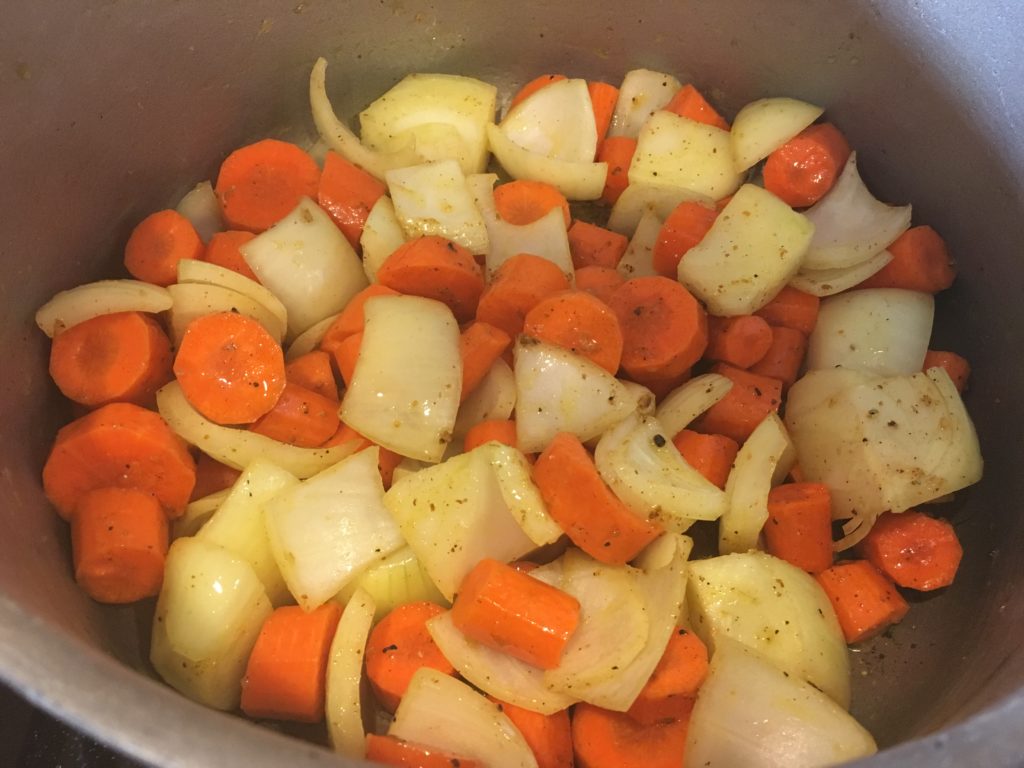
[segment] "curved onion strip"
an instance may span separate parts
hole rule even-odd
[[[184,514],[172,522],[172,535],[174,539],[195,535],[210,518],[231,493],[231,487],[225,489],[192,501],[186,507]]]
[[[852,288],[864,281],[886,266],[893,258],[889,250],[884,250],[866,260],[852,266],[833,269],[813,270],[802,270],[789,281],[792,287],[815,296],[824,298]]]
[[[97,316],[119,312],[134,311],[154,314],[170,309],[173,303],[171,295],[165,288],[140,281],[124,279],[120,280],[104,280],[86,284],[58,293],[36,312],[35,323],[50,338],[73,326]]]
[[[295,338],[288,347],[285,356],[286,361],[290,362],[299,357],[316,349],[340,313],[325,318],[312,326]]]
[[[156,393],[158,412],[175,433],[216,460],[240,471],[257,458],[263,458],[301,478],[307,478],[349,456],[358,446],[358,441],[351,441],[329,448],[302,448],[283,443],[248,430],[222,426],[206,419],[189,404],[179,384],[174,380]]]
[[[208,314],[220,312],[235,312],[257,320],[279,345],[283,340],[286,330],[279,317],[266,306],[252,297],[221,285],[194,283],[174,283],[167,288],[172,298],[173,304],[170,314],[171,335],[175,345],[179,345],[190,323],[197,318]]]
[[[183,196],[176,207],[176,211],[189,220],[204,243],[208,242],[214,234],[225,229],[220,204],[211,182],[207,180],[199,183],[191,190]]]
[[[614,204],[609,214],[607,228],[631,238],[645,212],[652,211],[663,221],[682,202],[691,201],[714,208],[714,201],[702,194],[675,186],[642,182],[629,184]]]
[[[375,614],[376,607],[373,598],[362,589],[357,589],[347,603],[337,626],[329,652],[326,682],[325,711],[329,741],[334,750],[355,759],[362,759],[365,755],[365,739],[361,703],[361,689],[363,662],[367,639]]]
[[[674,437],[700,415],[722,399],[731,389],[734,383],[724,375],[710,373],[694,377],[667,395],[658,406],[656,410],[656,417],[670,437]]]
[[[515,379],[511,368],[503,359],[498,358],[479,385],[466,397],[460,405],[453,432],[454,440],[461,441],[472,426],[484,420],[499,419],[510,419],[516,400]]]
[[[646,69],[635,69],[627,72],[622,81],[609,130],[609,136],[625,136],[636,138],[642,127],[654,112],[666,106],[683,85],[673,75]]]
[[[501,165],[513,178],[543,181],[554,185],[570,200],[596,200],[602,195],[607,174],[607,163],[572,162],[553,159],[529,151],[521,147],[494,125],[487,125],[487,131],[492,153]]]
[[[265,287],[253,280],[239,273],[214,264],[193,259],[184,259],[179,261],[177,271],[178,283],[215,285],[230,289],[247,296],[265,306],[279,321],[282,327],[287,327],[287,312],[285,307],[277,297]]]
[[[653,416],[655,412],[656,402],[656,397],[650,389],[638,383],[626,380],[621,380],[623,384],[635,399],[637,404],[636,409],[638,414],[649,416]]]

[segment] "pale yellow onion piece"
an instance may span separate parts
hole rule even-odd
[[[199,236],[204,243],[208,242],[213,235],[225,229],[219,201],[215,193],[211,182],[207,180],[199,183],[191,190],[183,196],[176,207],[176,211],[187,219],[193,226]]]
[[[645,124],[639,133],[637,146],[628,172],[629,182],[672,185],[717,200],[735,192],[742,182],[742,176],[734,171],[729,132],[717,127],[695,122],[666,111],[657,111]]]
[[[667,433],[673,437],[686,428],[699,416],[718,402],[729,392],[734,384],[730,379],[719,374],[708,373],[700,375],[686,382],[666,396],[658,406],[655,413],[657,418]]]
[[[676,557],[682,558],[684,562],[690,558],[694,544],[692,537],[665,532],[643,549],[630,564],[635,567],[648,572],[668,567]]]
[[[478,761],[489,768],[537,768],[536,758],[520,732],[503,712],[498,704],[490,701],[467,685],[451,676],[428,667],[421,667],[414,674],[396,712],[387,735],[435,748]]]
[[[911,374],[921,371],[931,338],[934,315],[934,297],[930,294],[893,288],[857,289],[821,301],[817,322],[808,339],[806,365],[808,370],[842,367],[882,375]]]
[[[342,122],[337,118],[326,92],[325,76],[327,64],[326,59],[319,57],[313,67],[310,74],[309,93],[312,115],[317,131],[328,147],[382,181],[386,172],[391,169],[404,167],[422,162],[424,158],[415,151],[411,143],[391,153],[377,152],[363,145],[358,137]]]
[[[657,242],[662,226],[662,221],[654,211],[648,210],[643,213],[626,249],[616,267],[617,271],[627,280],[632,278],[657,275],[653,262],[653,250]]]
[[[845,709],[850,702],[850,670],[849,655],[844,636],[829,599],[814,577],[785,561],[762,552],[750,552],[703,559],[689,563],[687,606],[691,625],[714,653],[724,637],[740,642],[754,649],[781,670],[811,683]]]
[[[461,169],[455,160],[445,160],[388,171],[385,176],[397,218],[407,239],[423,236],[439,236],[456,242],[476,255],[488,252],[488,233],[481,215],[475,204]]]
[[[317,349],[327,332],[341,313],[337,313],[327,317],[312,326],[295,338],[288,347],[285,353],[286,362],[290,362],[301,356]]]
[[[302,448],[277,441],[248,430],[222,426],[206,419],[189,404],[177,381],[172,381],[156,393],[157,406],[161,416],[175,433],[214,459],[240,471],[257,458],[263,458],[301,478],[309,477],[342,460],[356,448],[357,440],[328,448]]]
[[[183,515],[172,522],[172,538],[176,539],[188,536],[194,536],[209,519],[230,493],[230,488],[228,488],[205,496],[189,503],[186,507]]]
[[[874,754],[878,750],[871,735],[845,711],[828,697],[806,682],[785,674],[742,644],[724,641],[712,657],[708,674],[691,714],[685,750],[684,768],[743,766],[750,768],[812,768],[843,763]]]
[[[335,751],[355,759],[362,759],[365,755],[365,735],[361,702],[362,673],[367,641],[375,614],[376,608],[373,598],[362,589],[358,589],[347,602],[339,621],[328,653],[325,700],[325,713],[329,743]]]
[[[599,199],[603,191],[607,175],[607,162],[569,162],[546,157],[522,148],[504,134],[497,126],[489,125],[487,131],[492,153],[507,173],[514,178],[544,181],[555,186],[571,201]]]
[[[178,262],[177,272],[179,284],[191,283],[222,286],[247,296],[264,305],[277,319],[281,327],[287,327],[287,310],[272,292],[257,282],[239,273],[214,264],[193,259],[184,259]]]
[[[482,421],[494,419],[510,419],[514,408],[516,396],[514,375],[511,368],[504,360],[499,358],[491,367],[481,382],[461,403],[453,432],[455,440],[462,440],[471,427]]]
[[[407,544],[399,549],[376,560],[340,591],[335,599],[342,604],[349,602],[358,591],[363,591],[372,598],[376,606],[374,620],[378,621],[395,608],[406,603],[428,601],[447,606],[448,602],[432,582],[422,564]]]
[[[636,402],[636,413],[643,415],[654,415],[656,406],[656,398],[653,392],[648,388],[638,383],[622,379],[622,383],[634,398]]]
[[[278,297],[287,310],[289,338],[294,338],[316,323],[341,310],[353,296],[368,284],[360,259],[328,214],[311,199],[304,197],[290,213],[267,230],[241,246],[239,250],[262,284]]]
[[[140,281],[124,279],[120,280],[105,280],[84,284],[57,294],[36,312],[35,323],[50,338],[73,326],[100,315],[131,311],[155,314],[170,309],[173,303],[171,296],[165,288]]]
[[[675,186],[644,182],[629,184],[616,201],[610,211],[607,225],[609,229],[628,236],[632,236],[645,212],[653,211],[663,222],[681,202],[694,202],[710,207],[714,207],[714,201],[704,195]]]
[[[911,225],[911,206],[891,206],[878,200],[868,189],[861,179],[857,166],[857,154],[853,151],[833,188],[804,214],[815,226],[814,236],[804,260],[803,269],[829,269],[849,266],[863,262],[885,249]]]
[[[286,331],[286,325],[265,305],[250,296],[224,286],[198,283],[178,283],[168,286],[167,290],[172,298],[173,303],[170,313],[171,336],[175,346],[179,346],[188,327],[195,319],[209,314],[231,312],[247,316],[257,321],[279,345],[283,339]]]
[[[524,149],[550,158],[571,162],[593,162],[596,153],[598,140],[593,107],[586,80],[580,79],[562,79],[535,91],[509,111],[499,126],[505,135]]]
[[[762,188],[746,183],[733,197],[717,217],[702,241],[689,250],[678,265],[678,279],[705,304],[710,313],[721,316],[751,314],[766,304],[784,287],[800,268],[815,229],[808,219]]]
[[[646,69],[638,69],[627,72],[622,81],[609,130],[609,136],[624,136],[636,138],[642,127],[655,112],[665,107],[681,87],[680,81],[669,74]]]
[[[504,503],[525,534],[538,546],[553,543],[563,535],[561,527],[550,515],[538,488],[532,481],[530,465],[526,458],[518,449],[493,441],[477,447],[488,460],[495,474]]]
[[[757,549],[761,530],[768,516],[768,495],[772,487],[783,480],[796,460],[796,453],[784,424],[775,412],[770,412],[746,440],[738,453],[728,477],[725,492],[728,498],[728,507],[719,522],[719,552],[723,554]]]
[[[434,466],[433,464],[404,457],[394,469],[392,475],[392,485],[405,477],[418,472],[429,467]]]
[[[749,103],[741,109],[734,119],[731,130],[732,149],[736,172],[743,172],[794,137],[810,125],[824,112],[823,108],[792,98],[776,97],[762,99]]]
[[[414,296],[381,296],[370,298],[364,305],[365,324],[360,352],[350,384],[339,409],[342,421],[372,441],[401,455],[432,462],[440,460],[447,445],[451,440],[460,400],[462,370],[458,326],[449,308],[438,301]]]
[[[376,282],[376,272],[392,253],[405,242],[405,235],[396,215],[394,205],[388,196],[382,195],[370,210],[360,237],[363,267],[368,279],[371,283]]]
[[[865,261],[851,266],[833,269],[811,270],[801,270],[791,280],[789,285],[806,293],[823,298],[851,289],[881,270],[892,260],[893,256],[888,250],[884,250]]]
[[[576,697],[552,690],[545,685],[543,670],[519,660],[514,657],[467,638],[453,623],[450,611],[431,618],[427,623],[427,629],[444,656],[456,669],[462,677],[484,692],[500,700],[542,714],[549,715],[565,709],[578,701]]]

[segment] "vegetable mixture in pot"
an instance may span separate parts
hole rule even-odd
[[[695,87],[664,73],[635,69],[616,85],[547,74],[521,87],[497,123],[498,89],[471,77],[410,74],[361,112],[359,137],[332,112],[321,58],[311,73],[309,98],[321,141],[310,150],[271,138],[237,149],[173,209],[140,221],[124,248],[129,279],[104,280],[62,292],[37,312],[37,324],[52,340],[49,372],[82,415],[60,430],[43,471],[44,492],[71,528],[75,578],[93,600],[120,604],[157,597],[149,659],[164,681],[199,703],[261,719],[325,724],[325,738],[341,753],[390,765],[620,768],[632,766],[819,766],[872,754],[876,743],[851,715],[849,649],[904,618],[906,590],[929,592],[952,584],[963,550],[939,503],[982,477],[978,439],[960,396],[970,367],[957,353],[932,349],[933,297],[956,276],[942,238],[926,224],[912,226],[911,208],[878,201],[860,178],[856,153],[819,107],[790,98],[766,98],[745,106],[729,124]]]

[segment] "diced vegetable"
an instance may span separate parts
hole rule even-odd
[[[608,135],[614,137],[622,136],[635,138],[654,113],[667,105],[681,86],[680,81],[671,75],[647,69],[635,69],[626,73],[621,84]]]
[[[564,79],[536,91],[511,109],[499,126],[504,134],[514,142],[528,151],[550,158],[570,162],[592,162],[595,156],[598,140],[593,107],[586,81],[581,79]]]
[[[338,593],[337,599],[346,604],[352,600],[359,589],[371,598],[376,606],[374,620],[378,620],[398,606],[406,603],[427,601],[442,604],[447,602],[436,587],[420,561],[407,544],[399,549],[381,557],[364,570]]]
[[[518,145],[497,126],[487,126],[487,132],[491,150],[502,167],[514,178],[545,181],[554,185],[570,200],[596,200],[602,195],[607,171],[607,164],[602,162],[576,162],[554,159],[530,151]]]
[[[732,148],[736,172],[743,172],[798,134],[825,111],[820,107],[791,98],[767,98],[755,101],[743,107],[736,116],[731,129]]]

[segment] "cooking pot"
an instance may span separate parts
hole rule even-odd
[[[248,0],[137,0],[133,2],[43,0],[7,6],[0,30],[0,313],[0,426],[0,677],[29,699],[98,739],[142,761],[167,766],[339,765],[326,750],[192,704],[155,680],[147,664],[148,620],[145,609],[98,607],[76,589],[69,565],[67,528],[41,496],[39,473],[55,430],[70,414],[46,376],[47,343],[31,322],[35,308],[59,290],[118,271],[123,243],[141,217],[176,200],[192,184],[213,175],[227,150],[266,135],[310,140],[306,79],[317,54],[329,58],[329,90],[339,111],[351,115],[409,71],[473,74],[508,90],[539,73],[562,72],[616,82],[627,69],[640,66],[671,72],[702,87],[727,115],[760,95],[789,95],[825,105],[857,149],[867,183],[885,200],[914,203],[915,221],[936,226],[959,262],[960,280],[939,298],[938,346],[964,352],[975,368],[966,402],[975,419],[987,461],[985,480],[946,506],[967,552],[955,586],[915,602],[908,618],[887,635],[854,650],[854,712],[885,748],[870,766],[1017,765],[1024,754],[1024,600],[1023,516],[1024,472],[1019,471],[1024,379],[1024,271],[1019,262],[1024,180],[1024,57],[1016,37],[1024,25],[1024,6],[1011,0],[927,0],[633,0],[627,3],[532,0],[504,3],[415,0]]]

